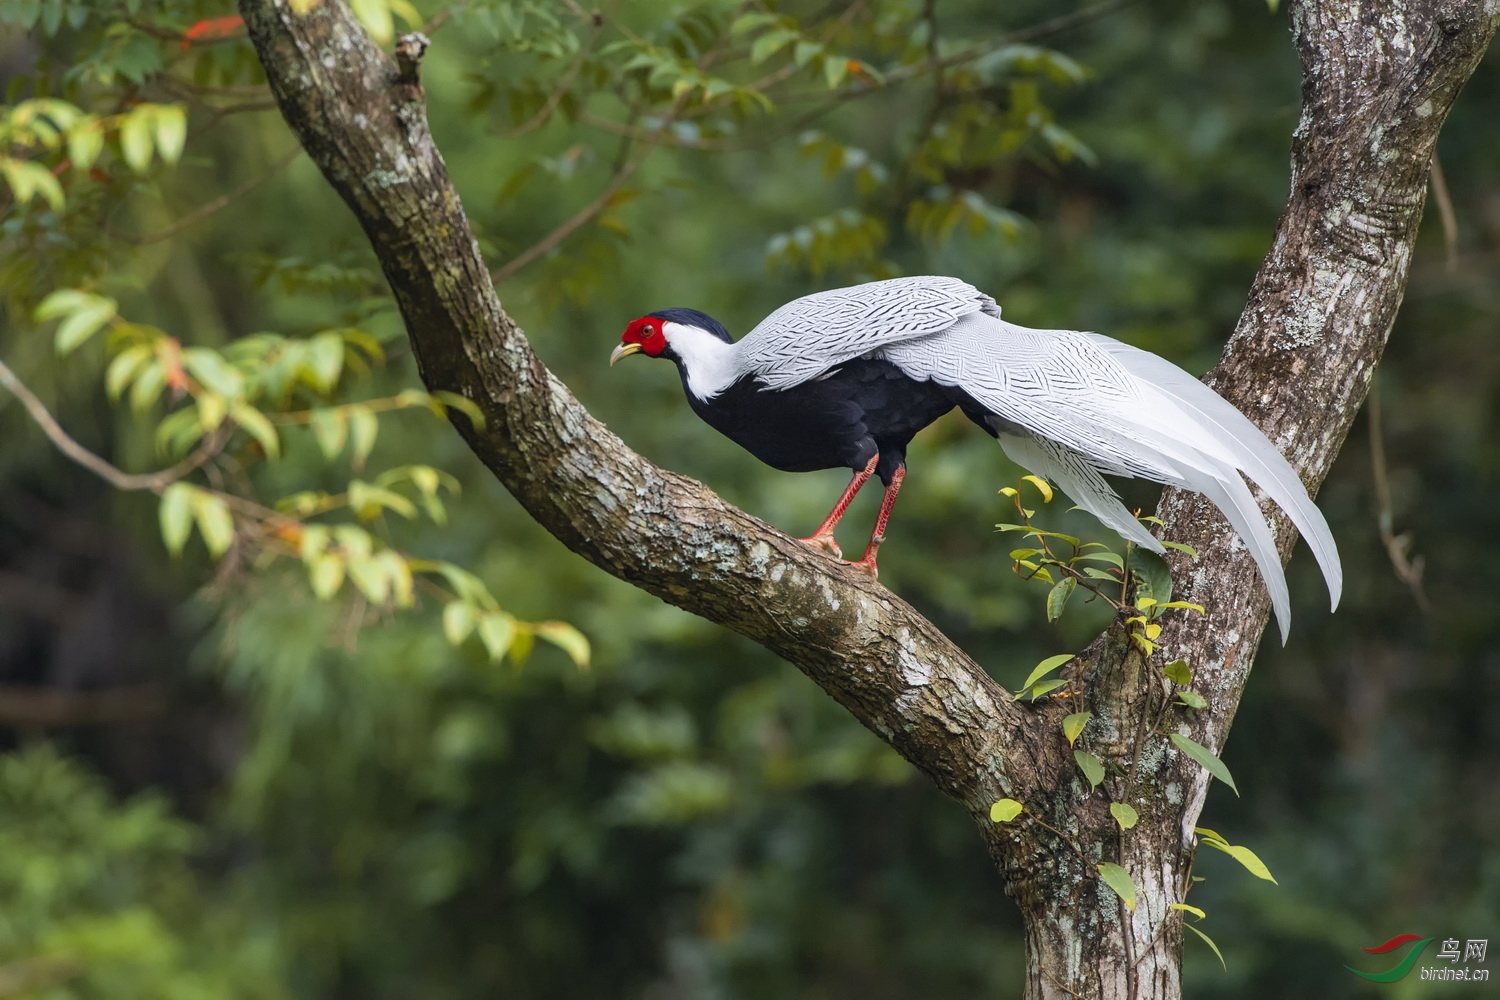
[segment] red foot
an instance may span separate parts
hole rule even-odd
[[[796,539],[800,542],[813,548],[826,552],[836,558],[842,559],[842,550],[837,544],[831,532],[827,533],[818,532],[812,536]]]

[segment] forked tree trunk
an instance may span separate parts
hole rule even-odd
[[[1173,747],[1165,733],[1177,731],[1218,752],[1226,738],[1270,609],[1253,564],[1215,509],[1194,496],[1169,489],[1161,504],[1167,536],[1195,545],[1198,559],[1173,561],[1180,596],[1207,607],[1206,617],[1167,617],[1166,647],[1148,663],[1118,622],[1071,666],[1073,699],[1020,705],[932,624],[869,578],[812,552],[693,482],[649,464],[598,423],[542,365],[498,300],[426,121],[418,75],[423,43],[409,35],[392,61],[370,42],[341,1],[239,0],[242,12],[286,121],[368,234],[403,313],[425,383],[472,398],[486,417],[483,429],[455,420],[473,450],[547,530],[598,566],[662,598],[751,637],[799,667],[970,812],[1027,922],[1027,998],[1174,998],[1180,996],[1181,900],[1196,844],[1192,830],[1207,792],[1208,773]],[[1304,68],[1304,108],[1293,142],[1292,196],[1212,385],[1259,423],[1315,489],[1327,473],[1361,404],[1403,294],[1435,140],[1455,97],[1484,52],[1500,18],[1500,0],[1292,0],[1290,21]],[[1190,713],[1170,706],[1158,663],[1188,659],[1208,708]],[[1083,709],[1095,714],[1078,743],[1109,768],[1099,789],[1089,788],[1060,729],[1063,716]],[[1098,877],[1100,862],[1121,864],[1138,888],[1133,912]],[[988,808],[1002,796],[1025,802],[1028,811],[1011,824],[991,823]],[[1111,801],[1133,805],[1141,821],[1126,832],[1110,816]],[[1296,537],[1283,517],[1272,514],[1284,558]]]

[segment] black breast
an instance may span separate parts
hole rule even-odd
[[[905,449],[914,435],[954,406],[947,390],[933,383],[911,379],[891,363],[881,360],[856,360],[838,366],[829,374],[786,390],[768,391],[751,377],[741,379],[707,403],[687,392],[690,404],[703,419],[763,461],[780,470],[797,472],[842,467],[861,470],[877,452],[882,456],[876,471],[885,484],[904,462]]]

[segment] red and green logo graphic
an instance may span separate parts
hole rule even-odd
[[[1375,982],[1388,983],[1397,981],[1409,974],[1423,951],[1436,938],[1430,937],[1424,938],[1417,934],[1402,934],[1392,938],[1380,945],[1363,949],[1366,953],[1377,954],[1389,954],[1412,942],[1417,942],[1397,965],[1387,971],[1378,973],[1365,972],[1346,965],[1348,970],[1363,978]]]

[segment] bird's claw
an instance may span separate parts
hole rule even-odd
[[[878,580],[878,570],[874,560],[867,558],[854,562],[850,562],[849,565],[856,569],[866,573],[873,579]]]
[[[831,535],[814,535],[796,540],[815,549],[821,550],[838,559],[842,559],[842,551]]]

